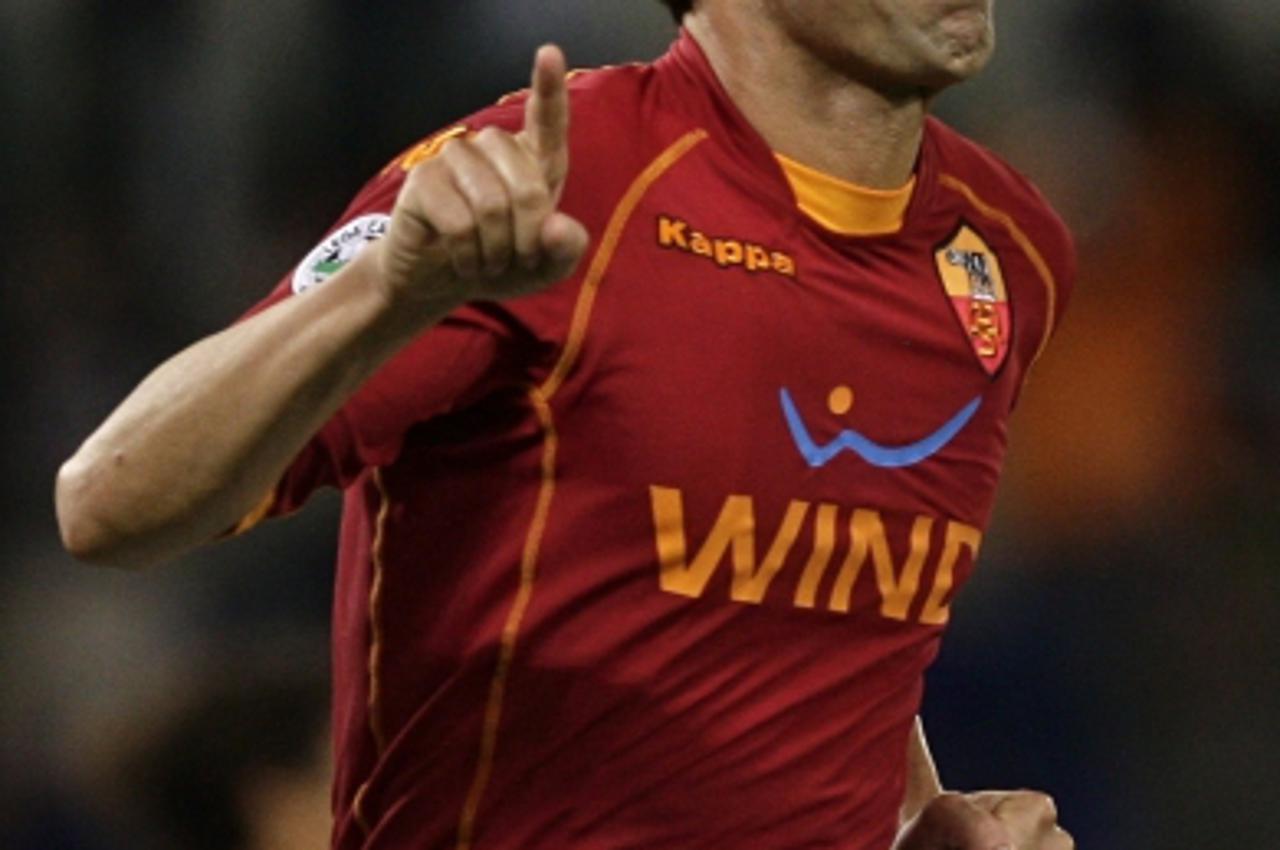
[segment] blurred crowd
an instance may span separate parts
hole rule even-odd
[[[56,466],[149,368],[193,339],[224,326],[261,296],[314,244],[366,177],[419,137],[521,85],[534,46],[555,39],[579,66],[650,58],[662,52],[674,29],[656,0],[483,0],[362,4],[333,0],[115,2],[2,0],[0,13],[0,281],[0,425],[9,448],[0,461],[0,846],[17,850],[250,850],[320,846],[326,825],[325,667],[337,500],[321,498],[301,516],[144,575],[77,567],[59,548],[50,503]],[[925,719],[946,783],[955,787],[1043,786],[1057,794],[1063,820],[1087,848],[1273,846],[1280,833],[1269,818],[1280,799],[1280,480],[1280,167],[1280,0],[1039,0],[998,4],[1001,50],[985,76],[940,101],[940,114],[1029,173],[1068,219],[1079,241],[1081,274],[1067,321],[1021,398],[996,525],[929,683]]]

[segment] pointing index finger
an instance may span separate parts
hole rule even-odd
[[[545,45],[538,50],[534,63],[531,94],[526,105],[524,134],[546,167],[551,166],[553,170],[559,170],[558,160],[566,152],[569,117],[569,102],[566,83],[567,72],[565,59],[561,49],[553,45]]]

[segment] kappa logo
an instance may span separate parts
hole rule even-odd
[[[681,251],[713,262],[721,269],[742,268],[751,273],[770,272],[787,277],[796,277],[796,263],[794,257],[788,253],[753,242],[736,238],[714,237],[692,227],[687,221],[673,216],[659,215],[657,219],[657,242],[664,249]]]
[[[953,237],[935,253],[937,269],[952,306],[981,365],[988,374],[994,376],[1006,360],[1010,348],[1011,328],[1011,312],[1008,294],[998,257],[978,233],[963,223]]]
[[[385,236],[391,219],[388,214],[375,213],[361,216],[347,223],[334,232],[313,249],[299,265],[293,275],[292,288],[295,294],[299,294],[327,280],[348,264],[361,251],[369,244]]]

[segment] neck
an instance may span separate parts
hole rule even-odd
[[[835,177],[873,189],[896,189],[907,183],[913,173],[923,133],[928,103],[923,93],[884,94],[830,66],[767,20],[767,14],[723,14],[721,4],[709,4],[686,17],[685,26],[706,54],[716,74],[738,108],[775,152]]]

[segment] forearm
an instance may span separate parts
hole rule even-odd
[[[452,305],[418,303],[412,311],[394,308],[373,281],[368,251],[322,287],[285,301],[248,320],[197,343],[165,362],[143,381],[59,471],[55,500],[64,543],[72,553],[88,561],[119,566],[139,566],[172,557],[229,529],[262,499],[305,443],[377,367],[423,328],[438,320]]]
[[[930,753],[924,733],[922,721],[917,717],[908,741],[907,752],[907,774],[904,798],[900,812],[900,822],[905,823],[911,820],[932,800],[942,794],[943,790],[936,766]]]

